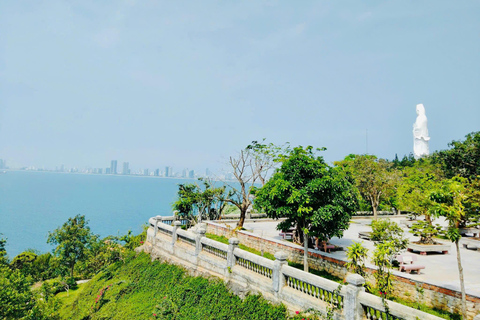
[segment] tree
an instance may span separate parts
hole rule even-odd
[[[466,295],[465,290],[463,270],[459,245],[461,237],[459,230],[461,222],[465,220],[466,216],[465,203],[473,200],[468,197],[467,180],[461,177],[455,177],[451,179],[445,180],[441,187],[431,192],[430,195],[434,205],[431,209],[431,213],[436,215],[445,217],[449,224],[446,235],[451,241],[455,243],[457,254],[457,263],[459,272],[462,300],[462,314],[464,319],[467,319],[466,306]],[[480,202],[469,204],[472,206],[477,206]]]
[[[363,198],[370,203],[374,214],[374,219],[377,219],[377,210],[382,199],[386,198],[393,193],[395,185],[398,179],[398,172],[393,168],[393,164],[383,159],[378,159],[374,156],[370,155],[350,155],[340,162],[335,162],[335,164],[351,174],[355,180],[355,184]]]
[[[366,269],[365,261],[367,257],[368,253],[368,249],[364,247],[361,242],[355,242],[347,248],[347,257],[348,261],[346,265],[349,270],[366,278],[365,268]]]
[[[258,141],[252,141],[252,143],[245,148],[250,151],[251,149],[254,160],[255,166],[258,170],[258,178],[260,182],[261,186],[265,185],[267,178],[270,174],[271,170],[277,167],[277,163],[278,157],[281,153],[289,150],[289,145],[288,141],[284,146],[277,146],[272,143],[264,144],[265,140],[264,138],[260,144]]]
[[[393,279],[390,270],[389,270],[392,266],[392,260],[391,258],[395,250],[394,243],[390,241],[387,241],[382,243],[377,243],[373,255],[373,261],[377,268],[376,272],[374,273],[374,277],[376,281],[376,286],[379,291],[382,298],[383,299],[390,295],[394,288],[393,285]],[[383,305],[387,308],[389,306]]]
[[[253,203],[252,194],[256,188],[255,184],[259,183],[264,186],[270,170],[274,168],[277,159],[282,150],[288,150],[288,147],[278,147],[272,144],[265,144],[254,141],[249,145],[245,149],[241,150],[237,157],[230,157],[229,162],[233,173],[240,187],[234,185],[230,185],[230,189],[226,201],[236,206],[240,211],[240,218],[237,227],[243,227],[247,210],[251,207]]]
[[[29,251],[26,251],[21,253],[14,258],[10,264],[13,269],[18,269],[22,274],[27,275],[32,275],[34,271],[33,266],[34,268],[34,262],[37,258],[37,254],[33,252]]]
[[[5,265],[0,265],[0,319],[20,319],[27,315],[30,309],[34,307],[35,303],[32,292],[30,289],[32,283],[30,277],[26,277],[18,270],[13,270]]]
[[[410,167],[405,167],[402,172],[402,177],[397,190],[399,208],[402,210],[407,210],[416,214],[424,215],[427,221],[431,224],[431,218],[429,214],[429,208],[433,205],[428,192],[436,188],[444,177],[438,165],[434,164],[427,158],[426,159],[422,158],[414,163],[414,165]]]
[[[73,278],[75,264],[79,261],[84,261],[87,257],[87,251],[90,245],[93,236],[84,215],[76,215],[75,217],[71,218],[60,228],[56,229],[48,235],[47,243],[57,245],[57,246],[54,250],[55,255],[59,257],[60,261],[70,272],[70,276]]]
[[[371,240],[374,241],[376,246],[381,243],[390,243],[389,249],[391,253],[390,259],[392,260],[393,256],[397,254],[402,250],[406,249],[408,245],[408,239],[405,238],[403,231],[397,223],[388,219],[380,219],[372,221],[372,229]]]
[[[210,180],[200,178],[199,181],[203,182],[203,187],[195,183],[183,184],[179,184],[178,199],[174,202],[173,207],[174,210],[179,211],[177,215],[183,219],[189,220],[191,225],[204,219],[209,219],[214,220],[219,219],[225,206],[225,186],[215,188]]]
[[[6,242],[7,240],[3,238],[0,238],[0,265],[8,263],[7,262],[7,255],[5,247],[6,247]],[[2,235],[0,232],[0,236]]]
[[[352,181],[342,170],[328,166],[322,156],[317,156],[311,146],[304,148],[300,146],[295,148],[284,155],[280,156],[281,166],[264,186],[256,192],[255,205],[259,208],[263,209],[268,216],[275,219],[285,217],[284,221],[278,224],[277,229],[284,230],[295,228],[294,241],[298,243],[304,242],[304,229],[308,230],[308,235],[317,237],[321,240],[327,240],[334,236],[342,237],[343,231],[348,228],[351,216],[357,208],[357,204],[353,189]]]
[[[451,149],[436,152],[431,156],[435,162],[440,164],[448,179],[458,175],[465,178],[475,179],[475,177],[480,175],[480,131],[476,132],[472,132],[466,135],[464,141],[453,141],[448,144]]]

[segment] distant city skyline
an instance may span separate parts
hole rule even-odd
[[[46,171],[70,173],[100,174],[117,175],[126,175],[149,176],[160,177],[185,178],[194,179],[200,177],[204,177],[226,179],[233,180],[233,176],[231,172],[217,173],[213,172],[209,168],[205,168],[205,174],[198,173],[193,169],[183,168],[175,170],[173,166],[166,166],[164,171],[160,170],[159,166],[150,168],[141,168],[131,171],[129,162],[123,162],[122,171],[118,171],[117,165],[119,160],[111,160],[109,166],[99,167],[86,166],[82,168],[74,166],[70,167],[64,165],[56,166],[53,168],[32,166],[10,167],[6,167],[6,162],[2,159],[0,159],[0,169],[24,170],[39,171]]]

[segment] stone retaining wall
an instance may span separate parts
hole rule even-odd
[[[413,280],[394,273],[394,286],[399,294],[398,297],[413,302],[420,301],[430,307],[444,310],[454,313],[461,313],[461,293],[457,291],[445,288],[435,285]],[[240,243],[257,250],[272,253],[279,251],[287,252],[289,261],[303,264],[303,247],[298,245],[279,240],[271,239],[266,239],[252,233],[245,231],[235,231],[225,225],[211,222],[207,222],[207,232],[228,238],[235,237],[239,239]],[[309,267],[319,270],[324,270],[337,277],[344,278],[347,276],[346,261],[337,259],[326,253],[309,252],[308,261]],[[480,297],[467,294],[467,306],[468,318],[472,320],[475,315],[480,313]],[[367,280],[371,283],[375,282],[373,275],[376,269],[372,268],[367,268]]]

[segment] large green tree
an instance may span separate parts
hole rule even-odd
[[[280,230],[295,228],[295,241],[301,244],[304,239],[303,234],[306,230],[309,236],[315,236],[322,240],[326,240],[334,236],[342,237],[344,230],[348,228],[351,216],[357,208],[357,203],[351,179],[341,169],[328,166],[322,157],[317,155],[311,146],[304,148],[300,146],[295,148],[284,155],[280,157],[281,165],[266,184],[256,192],[255,206],[264,210],[267,215],[272,218],[287,218],[276,227]]]
[[[434,204],[431,209],[431,215],[444,216],[449,223],[448,230],[446,234],[449,239],[455,243],[457,254],[457,261],[459,273],[462,297],[462,312],[465,319],[467,315],[466,310],[466,297],[463,270],[461,259],[461,253],[459,245],[461,237],[459,229],[465,226],[469,221],[474,220],[478,221],[480,213],[480,177],[469,181],[468,179],[457,176],[447,180],[444,180],[441,186],[429,194]]]
[[[62,227],[56,229],[48,235],[47,243],[57,245],[54,251],[55,255],[59,257],[60,263],[68,269],[72,278],[74,273],[74,268],[77,262],[85,260],[87,257],[87,252],[91,243],[93,235],[88,225],[88,221],[86,220],[84,215],[76,215],[75,217],[69,218],[67,222],[64,223]]]
[[[372,155],[350,155],[342,161],[334,163],[352,175],[355,181],[355,184],[363,198],[370,203],[373,211],[374,219],[377,219],[377,213],[381,200],[390,198],[395,192],[395,187],[398,181],[399,177],[398,171],[393,167],[393,163],[383,159],[378,159]]]
[[[399,209],[413,212],[416,215],[425,215],[426,220],[431,224],[431,218],[429,214],[429,210],[432,205],[432,201],[429,195],[430,191],[438,187],[443,178],[444,180],[443,174],[438,165],[434,164],[427,158],[423,158],[415,162],[412,166],[404,167],[402,171],[402,177],[398,185],[397,192],[397,196]]]
[[[447,178],[451,178],[457,175],[467,178],[472,179],[480,175],[480,131],[467,134],[464,141],[452,141],[447,145],[452,148],[436,152],[432,156],[434,161],[441,164]]]

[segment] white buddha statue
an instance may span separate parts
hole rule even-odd
[[[425,114],[425,109],[423,104],[417,104],[416,109],[417,117],[415,122],[413,126],[414,146],[414,155],[415,159],[419,159],[423,156],[429,155],[429,142],[430,138],[428,134],[427,122],[427,118]]]

